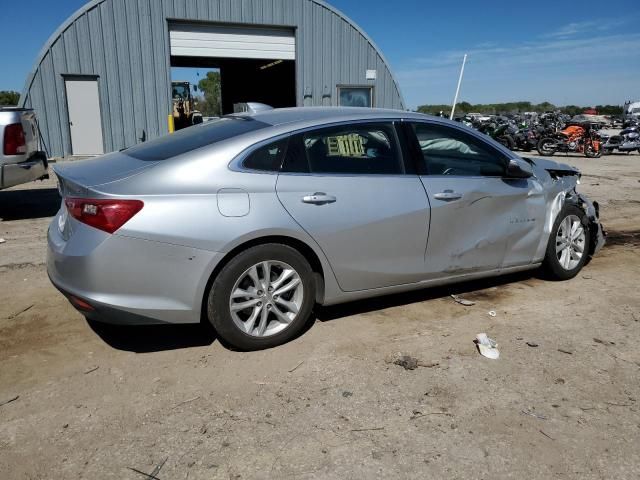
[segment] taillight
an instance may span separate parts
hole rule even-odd
[[[142,209],[145,204],[139,200],[101,199],[65,198],[65,204],[70,215],[77,220],[88,225],[109,233],[114,233]]]
[[[69,295],[68,299],[74,306],[80,310],[88,311],[92,311],[96,309],[92,306],[92,305],[81,299],[72,295]]]
[[[24,154],[26,151],[26,144],[24,132],[22,124],[18,123],[6,125],[4,130],[3,149],[4,155],[15,155]]]

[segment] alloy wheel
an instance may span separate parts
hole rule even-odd
[[[565,270],[572,270],[578,266],[584,254],[586,235],[585,229],[579,217],[575,215],[569,215],[563,219],[558,228],[556,239],[556,253],[560,266]]]
[[[232,288],[229,303],[230,313],[235,325],[243,332],[249,335],[257,337],[265,337],[274,335],[286,329],[296,318],[302,306],[304,295],[304,287],[300,275],[289,265],[283,262],[271,260],[257,263],[245,271],[237,280]]]

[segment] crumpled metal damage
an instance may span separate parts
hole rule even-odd
[[[597,202],[593,202],[584,195],[576,191],[581,175],[580,171],[568,165],[545,159],[539,158],[534,159],[525,158],[532,166],[536,177],[541,183],[547,195],[547,201],[546,218],[544,224],[544,233],[536,257],[540,261],[544,258],[547,244],[554,224],[560,212],[567,203],[574,205],[584,211],[585,215],[582,219],[583,224],[588,228],[591,242],[588,254],[591,256],[598,252],[605,244],[606,232],[600,222],[599,217],[599,206]]]

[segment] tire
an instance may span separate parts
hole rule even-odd
[[[510,150],[514,151],[515,147],[515,142],[512,136],[508,135],[503,135],[505,136],[498,137],[496,140],[501,144]]]
[[[601,157],[602,153],[602,149],[598,149],[597,151],[593,149],[592,145],[585,145],[584,153],[587,158],[597,158]]]
[[[556,152],[555,147],[550,147],[550,145],[555,145],[556,141],[552,138],[546,137],[548,138],[543,138],[538,142],[537,149],[538,153],[542,156],[553,156]]]
[[[563,208],[557,217],[551,232],[543,264],[543,268],[550,277],[557,280],[567,280],[576,276],[587,261],[590,244],[590,238],[588,224],[585,213],[579,208],[572,205],[568,205]],[[564,242],[560,238],[567,230],[567,228],[570,222],[572,227],[577,220],[582,229],[582,235],[578,241],[573,242],[559,251],[558,250]],[[582,252],[580,257],[576,263],[574,254],[580,253],[573,249],[574,245],[582,248]],[[569,259],[567,262],[567,255]]]
[[[314,274],[308,261],[296,250],[286,245],[273,243],[252,247],[240,253],[229,261],[217,275],[209,291],[207,301],[207,317],[221,339],[234,348],[245,351],[259,350],[274,347],[287,342],[298,336],[305,326],[315,302],[315,285]],[[269,262],[270,281],[267,287],[264,263]],[[293,271],[293,275],[278,283],[289,269]],[[243,310],[239,304],[250,304]],[[279,296],[275,293],[287,289]],[[236,297],[232,298],[232,290],[236,293]],[[283,317],[288,317],[288,321],[283,321]],[[238,292],[247,293],[245,297]],[[232,305],[236,306],[232,312]]]
[[[609,155],[613,153],[613,149],[605,148],[602,149],[602,154],[605,155]]]

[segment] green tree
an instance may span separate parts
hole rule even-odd
[[[18,105],[19,100],[20,96],[20,93],[15,91],[0,91],[0,105],[10,106],[14,106]]]
[[[472,112],[472,107],[473,107],[470,103],[465,101],[460,101],[456,106],[456,111],[460,113],[468,113]],[[450,110],[450,108],[446,110]]]
[[[574,105],[566,105],[568,106],[561,107],[561,111],[566,114],[573,116],[581,114],[584,110],[586,108]]]
[[[418,107],[417,111],[421,113],[436,115],[441,111],[448,116],[452,105],[424,105]],[[457,110],[458,112],[459,106],[458,104]]]
[[[199,100],[196,107],[202,112],[203,116],[217,116],[221,115],[221,88],[220,71],[208,71],[205,78],[199,80],[198,87],[204,96],[203,100]]]
[[[534,110],[535,111],[539,112],[554,111],[556,110],[556,106],[553,104],[549,102],[543,102],[541,103],[533,106]]]
[[[595,108],[600,115],[621,115],[623,112],[623,108],[622,106],[612,105],[597,105]]]

